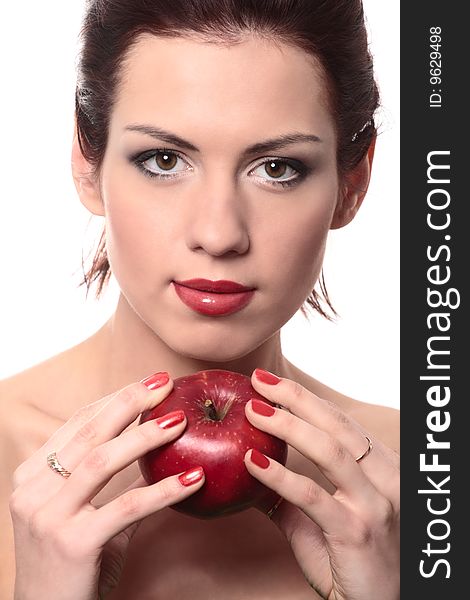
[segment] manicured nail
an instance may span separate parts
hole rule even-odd
[[[255,375],[258,380],[262,382],[267,384],[274,385],[278,384],[281,380],[281,379],[272,373],[262,369],[257,368],[256,370],[255,368]]]
[[[204,472],[203,468],[199,466],[188,470],[178,476],[180,483],[184,486],[189,486],[194,484],[201,480],[204,476]]]
[[[169,374],[166,372],[158,372],[140,381],[150,390],[153,390],[163,386],[169,381]]]
[[[167,429],[175,426],[184,421],[185,414],[182,410],[178,410],[169,413],[163,416],[156,419],[155,421],[158,426],[163,429]]]
[[[251,398],[252,407],[253,411],[258,414],[264,416],[269,417],[275,414],[275,409],[268,404],[256,398]]]
[[[251,451],[251,457],[250,457],[252,462],[259,467],[265,469],[269,467],[270,463],[269,459],[263,454],[254,448]]]

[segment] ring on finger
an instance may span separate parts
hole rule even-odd
[[[59,473],[62,477],[67,478],[71,476],[71,472],[64,468],[60,463],[57,457],[56,452],[52,452],[47,455],[47,464],[54,472]]]
[[[268,510],[266,514],[269,519],[272,519],[272,517],[279,507],[283,500],[283,497],[280,497],[272,507]]]
[[[370,453],[373,447],[373,445],[371,439],[367,436],[365,436],[366,439],[368,443],[368,445],[365,451],[356,458],[355,461],[358,463]]]

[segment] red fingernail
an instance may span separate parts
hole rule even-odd
[[[140,381],[150,390],[153,390],[163,386],[169,381],[169,374],[166,372],[158,372]]]
[[[251,398],[252,407],[253,411],[263,416],[269,417],[275,414],[275,409],[268,404],[256,398]]]
[[[251,457],[250,457],[252,462],[259,467],[265,469],[269,467],[270,463],[269,459],[263,454],[254,448],[251,451]]]
[[[262,382],[267,384],[274,385],[278,384],[281,380],[281,379],[272,373],[262,369],[257,368],[256,370],[255,368],[255,375],[258,380]]]
[[[181,410],[177,410],[169,413],[159,418],[155,419],[156,424],[163,429],[167,429],[175,426],[183,421],[185,417],[185,413]]]
[[[204,472],[203,468],[199,466],[188,470],[178,476],[180,483],[184,486],[189,486],[194,484],[201,480],[204,476]]]

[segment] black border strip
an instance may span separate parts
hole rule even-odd
[[[467,307],[470,251],[466,243],[470,238],[464,213],[469,191],[463,188],[466,172],[470,170],[470,152],[463,146],[467,137],[468,121],[465,92],[467,67],[469,29],[459,3],[429,0],[422,3],[401,2],[401,260],[401,371],[402,555],[401,566],[403,599],[424,598],[428,600],[461,597],[456,589],[468,590],[465,562],[465,542],[468,517],[464,518],[465,492],[469,436],[464,415],[469,396],[464,375],[470,371],[465,363],[468,355],[464,345],[469,331]],[[432,27],[440,28],[440,81],[430,79],[438,65],[431,62]],[[449,471],[426,471],[419,458],[423,453],[426,465],[436,461],[441,465],[449,465]],[[433,440],[444,443],[440,448],[427,448],[429,434],[433,434]],[[449,168],[428,168],[431,163]],[[449,379],[419,379],[440,376]],[[428,289],[437,292],[428,297]]]

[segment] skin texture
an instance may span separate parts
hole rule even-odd
[[[307,54],[294,48],[251,37],[229,47],[185,39],[160,39],[145,35],[129,55],[110,121],[109,142],[101,170],[96,176],[73,141],[73,172],[80,200],[93,214],[105,216],[108,256],[122,293],[114,315],[94,336],[62,354],[0,384],[5,465],[2,498],[9,501],[16,539],[17,577],[16,599],[57,597],[84,600],[114,589],[109,598],[185,597],[185,581],[197,597],[243,598],[247,588],[257,599],[278,597],[300,599],[358,600],[398,598],[398,431],[395,411],[361,403],[333,391],[289,363],[282,354],[279,329],[302,305],[319,275],[329,228],[345,226],[355,215],[367,190],[374,147],[346,181],[338,181],[336,158],[336,138],[321,70]],[[245,414],[253,425],[280,436],[290,445],[286,468],[272,461],[266,470],[255,466],[248,452],[244,462],[251,474],[286,498],[271,520],[253,510],[209,525],[180,516],[165,508],[199,488],[203,480],[188,489],[172,479],[147,487],[136,470],[135,457],[183,432],[186,422],[164,431],[143,431],[135,422],[141,411],[164,400],[172,382],[150,392],[138,381],[154,371],[168,371],[172,378],[207,368],[223,368],[251,375],[253,386],[268,399],[283,406],[271,417],[256,415],[248,403]],[[194,313],[178,299],[171,282],[196,277],[231,280],[257,288],[252,302],[240,312],[224,317],[208,317]],[[161,148],[181,154],[170,180],[150,179],[130,157]],[[282,188],[263,165],[278,159],[303,161],[309,174],[295,186]],[[246,155],[248,146],[293,132],[312,135],[322,141],[297,142],[278,149]],[[9,539],[0,562],[6,574],[4,588],[11,594],[14,568],[11,525],[4,506],[0,518]],[[138,124],[164,129],[190,142],[198,151],[127,129]],[[50,450],[56,450],[61,461],[73,474],[67,481],[51,471],[44,462]],[[258,366],[284,378],[274,386],[260,382],[252,372]],[[354,459],[365,449],[365,434],[372,439],[374,450],[358,464]],[[146,168],[161,170],[147,154]],[[227,538],[234,556],[225,558]],[[160,571],[149,557],[158,555]],[[242,532],[250,532],[250,540],[238,538]],[[63,578],[49,578],[51,568]],[[222,573],[223,589],[216,587]],[[296,177],[290,169],[284,177]]]

